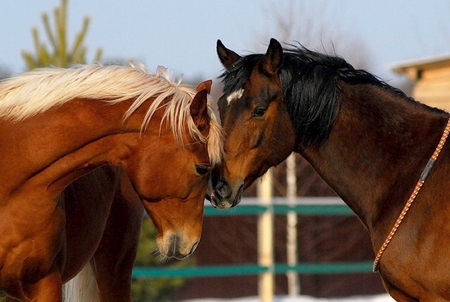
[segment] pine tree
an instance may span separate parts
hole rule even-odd
[[[22,51],[22,56],[26,62],[28,70],[43,67],[53,66],[60,67],[68,67],[74,64],[85,64],[87,48],[83,43],[89,26],[90,20],[89,16],[84,18],[82,28],[76,36],[71,49],[70,50],[67,40],[67,12],[68,0],[61,0],[60,6],[55,8],[54,13],[54,30],[51,26],[49,16],[45,11],[42,15],[42,19],[45,31],[49,44],[44,43],[40,37],[37,27],[32,28],[32,34],[35,50],[34,54],[27,51]],[[94,62],[100,61],[102,56],[102,50],[100,47],[95,53]]]

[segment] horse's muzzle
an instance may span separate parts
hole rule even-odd
[[[244,186],[241,183],[236,192],[236,194],[233,194],[233,190],[229,183],[226,179],[221,178],[218,182],[213,191],[210,197],[210,201],[213,207],[220,209],[225,209],[233,207],[237,205],[241,200],[242,195]]]
[[[184,253],[180,251],[180,239],[176,236],[175,235],[171,237],[170,242],[170,246],[165,256],[169,259],[183,260],[193,254],[193,253],[196,249],[200,241],[196,241],[192,246],[188,253]]]

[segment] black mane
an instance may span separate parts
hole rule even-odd
[[[282,88],[283,98],[286,104],[297,135],[297,142],[301,142],[307,145],[313,143],[318,144],[328,138],[340,107],[341,97],[339,81],[352,85],[359,84],[370,84],[378,86],[405,97],[403,92],[390,86],[373,75],[366,71],[356,69],[342,58],[337,56],[331,56],[312,51],[302,46],[292,46],[284,50],[283,57],[283,64],[280,70],[280,79]],[[261,54],[253,54],[243,57],[221,75],[224,85],[224,94],[228,94],[241,88],[248,79],[255,65],[265,55]]]

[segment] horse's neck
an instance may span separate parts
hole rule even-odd
[[[3,185],[1,194],[8,194],[7,190],[14,191],[40,187],[45,188],[47,194],[56,194],[76,178],[105,163],[117,164],[120,159],[124,157],[132,140],[139,136],[139,126],[121,123],[123,115],[129,103],[111,105],[98,101],[81,99],[72,101],[20,122],[12,123],[5,121],[0,121],[1,137],[0,162],[2,166],[6,166],[9,161],[15,163],[15,169],[10,169],[11,173],[6,172],[0,176]],[[128,143],[128,147],[122,146]]]
[[[318,148],[312,147],[304,149],[301,153],[308,159],[322,177],[343,199],[361,219],[371,233],[383,219],[394,221],[407,199],[440,138],[446,122],[446,115],[433,113],[421,105],[410,102],[401,96],[378,87],[361,85],[343,87],[342,105],[329,139]]]

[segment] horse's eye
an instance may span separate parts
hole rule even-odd
[[[207,165],[195,165],[195,167],[196,173],[200,175],[201,176],[205,175],[206,174],[211,170],[211,166]]]
[[[252,115],[252,117],[260,117],[264,115],[267,109],[267,108],[259,106],[259,107],[254,108]]]

